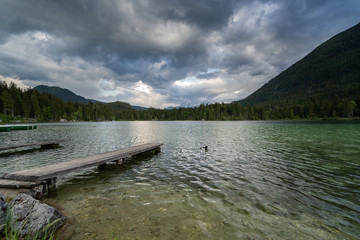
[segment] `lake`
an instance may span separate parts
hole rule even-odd
[[[58,179],[57,197],[43,199],[63,209],[70,218],[74,233],[72,239],[360,239],[360,122],[288,122],[284,121],[248,122],[186,122],[139,121],[135,122],[117,122],[46,124],[38,124],[38,130],[8,132],[0,133],[0,146],[57,139],[65,139],[57,149],[5,153],[0,154],[0,174],[58,162],[149,142],[164,143],[160,155],[136,157],[122,167],[111,163],[103,169],[93,168],[63,176]],[[208,151],[199,149],[208,145]]]

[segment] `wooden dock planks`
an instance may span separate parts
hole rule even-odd
[[[31,143],[19,145],[6,146],[0,147],[0,151],[8,150],[12,149],[21,148],[37,146],[41,146],[43,148],[51,147],[59,145],[59,143],[63,141],[64,140],[53,140],[55,141],[51,141],[39,142]]]
[[[163,144],[148,143],[140,145],[127,148],[109,152],[94,155],[82,158],[75,159],[70,161],[63,162],[56,164],[46,166],[4,174],[0,179],[31,182],[39,182],[42,180],[46,180],[53,179],[63,174],[93,166],[97,166],[111,162],[112,162],[135,155],[153,150],[158,151]]]
[[[37,186],[38,184],[36,182],[22,181],[9,180],[5,179],[0,179],[0,188],[17,189],[30,189]]]

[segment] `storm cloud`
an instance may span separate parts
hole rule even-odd
[[[358,12],[360,1],[354,0],[341,1],[335,0],[299,0],[295,1],[275,0],[242,1],[220,0],[155,0],[151,1],[123,0],[102,1],[86,0],[62,1],[40,0],[34,1],[0,0],[0,80],[13,81],[23,87],[43,84],[67,88],[85,97],[105,101],[124,101],[134,105],[159,107],[176,106],[186,102],[197,104],[204,102],[227,102],[241,99],[248,95],[285,69],[303,57],[318,45],[332,36],[358,23],[360,19]]]

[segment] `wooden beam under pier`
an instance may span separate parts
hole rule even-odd
[[[18,145],[6,146],[0,147],[0,151],[3,151],[12,149],[23,148],[37,146],[41,146],[41,148],[49,148],[58,146],[60,142],[64,141],[62,140],[56,140],[52,141],[39,142],[24,144]]]

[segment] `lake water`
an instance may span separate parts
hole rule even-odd
[[[63,209],[70,218],[73,226],[73,239],[360,239],[360,123],[302,122],[145,122],[111,122],[91,123],[39,124],[37,130],[0,133],[0,146],[56,139],[65,139],[60,148],[5,154],[0,154],[0,173],[40,166],[149,142],[164,143],[160,155],[136,157],[122,167],[111,163],[102,170],[92,168],[58,178],[57,197],[43,199]],[[208,145],[208,152],[199,148]]]

